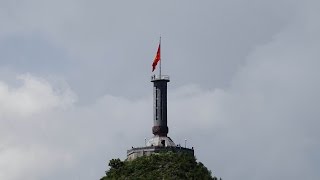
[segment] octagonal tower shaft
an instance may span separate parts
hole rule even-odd
[[[169,81],[169,76],[157,76],[153,75],[151,79],[151,82],[153,82],[153,122],[154,122],[153,126],[152,131],[154,135],[163,136],[167,136],[169,130],[167,124],[167,84],[170,80]]]

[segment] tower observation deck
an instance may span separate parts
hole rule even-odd
[[[186,147],[181,147],[180,145],[176,145],[170,137],[168,136],[169,130],[167,123],[167,83],[171,81],[168,75],[152,75],[151,78],[151,82],[153,82],[153,123],[152,132],[154,136],[145,142],[145,147],[133,147],[127,151],[127,159],[132,160],[142,156],[148,155],[165,151],[170,151],[179,153],[180,152],[188,153],[194,155],[194,151],[193,146],[191,149]]]

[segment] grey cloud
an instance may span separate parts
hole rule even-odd
[[[25,59],[30,59],[30,64],[26,62],[20,66],[14,60],[17,55],[13,53],[7,53],[6,61],[1,60],[1,80],[10,88],[20,87],[12,76],[30,71],[36,77],[46,80],[48,87],[56,88],[60,83],[55,84],[49,77],[61,78],[68,83],[74,93],[79,96],[79,103],[73,103],[67,108],[61,108],[61,103],[26,117],[1,118],[0,136],[0,175],[1,179],[54,179],[97,179],[102,176],[109,159],[118,157],[125,158],[126,149],[135,146],[143,145],[145,137],[151,136],[152,100],[152,87],[149,81],[151,62],[155,52],[159,34],[163,36],[163,71],[171,75],[169,87],[168,112],[170,135],[177,143],[183,143],[184,139],[188,139],[188,146],[195,146],[197,158],[223,179],[319,179],[319,134],[319,90],[320,86],[318,78],[319,56],[319,3],[315,1],[248,1],[218,1],[186,2],[182,3],[169,1],[154,2],[146,1],[118,3],[103,2],[55,1],[1,2],[1,20],[4,25],[0,32],[0,52],[30,53]],[[49,58],[48,62],[42,61],[45,55],[37,56],[37,49],[27,49],[28,45],[44,46],[42,51],[52,55],[61,53],[56,62]],[[6,46],[16,39],[19,44],[22,37],[28,39],[26,45],[19,48]],[[41,67],[47,70],[41,72]],[[40,67],[36,63],[43,63]]]
[[[7,22],[4,27],[10,32],[7,36],[15,36],[16,33],[28,36],[38,31],[45,37],[38,37],[51,42],[51,46],[63,47],[66,52],[61,58],[69,61],[57,63],[68,67],[52,67],[56,73],[62,73],[77,90],[81,95],[81,100],[86,97],[95,98],[102,95],[106,91],[116,95],[140,96],[147,93],[145,84],[151,68],[150,61],[153,57],[158,37],[161,33],[163,37],[163,65],[165,73],[169,72],[174,77],[180,80],[175,83],[179,86],[188,83],[196,83],[209,88],[224,87],[228,86],[231,79],[239,66],[244,63],[246,57],[255,46],[270,41],[275,33],[279,32],[290,20],[294,13],[295,3],[287,1],[277,1],[277,6],[272,2],[258,1],[229,1],[219,2],[205,1],[201,3],[187,2],[183,3],[175,2],[153,2],[147,1],[118,3],[100,2],[71,1],[64,1],[62,6],[60,1],[51,2],[33,1],[26,3],[11,2],[4,11],[5,18],[2,22]],[[137,81],[127,81],[128,76],[132,77],[133,74]],[[87,86],[82,86],[82,79],[88,82]],[[207,83],[206,77],[211,77],[211,83]],[[108,86],[114,84],[116,90]],[[136,91],[128,90],[135,86]],[[37,50],[33,50],[33,54],[38,54]],[[92,86],[97,88],[92,91]],[[287,11],[282,11],[284,7]],[[64,72],[59,72],[63,68]]]
[[[26,75],[21,75],[17,78],[23,82],[23,83],[20,87],[14,88],[7,85],[7,84],[0,81],[0,109],[0,118],[7,118],[13,116],[28,116],[32,114],[40,112],[57,107],[67,107],[71,105],[75,100],[75,96],[72,91],[68,89],[56,91],[52,88],[50,84],[44,80],[39,78],[36,78],[28,74],[24,74]]]

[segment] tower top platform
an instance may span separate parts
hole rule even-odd
[[[154,75],[152,76],[151,77],[151,82],[157,81],[160,80],[164,80],[169,82],[170,80],[170,79],[169,75],[160,75],[162,76],[158,75]]]

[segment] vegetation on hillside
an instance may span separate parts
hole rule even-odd
[[[175,179],[173,180],[181,179],[186,180],[190,179],[195,180],[219,180],[215,177],[212,177],[211,173],[201,162],[197,162],[195,157],[189,154],[179,153],[167,152],[165,153],[153,154],[149,156],[144,156],[136,159],[132,161],[122,161],[119,159],[113,159],[109,161],[110,170],[106,171],[106,175],[100,180],[120,179],[145,179],[160,180],[164,179],[168,180]]]

